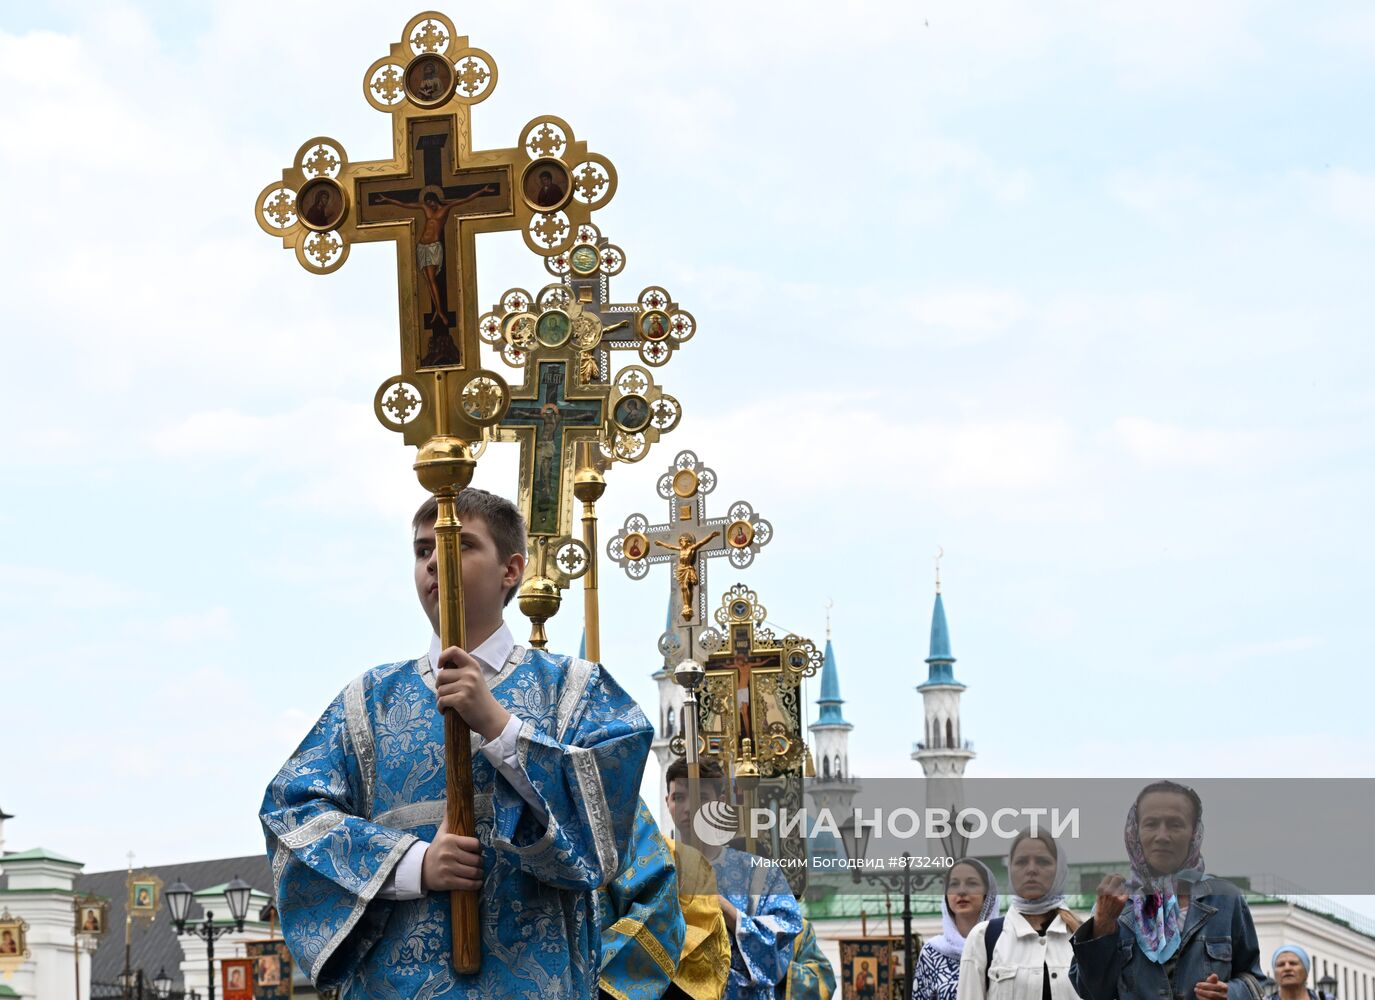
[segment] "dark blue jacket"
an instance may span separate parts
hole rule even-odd
[[[1119,917],[1117,934],[1094,940],[1094,919],[1085,922],[1070,940],[1075,956],[1070,969],[1071,982],[1083,1000],[1196,1000],[1195,985],[1214,973],[1228,985],[1228,1000],[1264,1000],[1274,989],[1274,984],[1261,972],[1258,940],[1249,910],[1239,890],[1224,879],[1208,878],[1195,882],[1177,953],[1163,966],[1144,955],[1135,936],[1135,914],[1129,906]]]

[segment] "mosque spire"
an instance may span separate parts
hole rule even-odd
[[[956,661],[952,654],[949,630],[941,591],[940,562],[943,557],[943,548],[939,548],[935,558],[935,596],[930,631],[929,654],[925,661],[928,665],[928,678],[918,689],[930,685],[957,685],[953,672],[953,665]]]
[[[827,612],[826,643],[821,677],[820,694],[817,703],[820,710],[818,719],[813,728],[820,725],[850,725],[843,717],[841,709],[844,700],[840,696],[838,669],[832,639],[831,612],[833,602],[828,601]]]
[[[943,548],[936,554],[936,575],[934,603],[931,621],[928,657],[924,660],[928,668],[927,678],[916,686],[923,698],[924,718],[923,739],[914,746],[912,757],[920,762],[927,778],[960,777],[968,761],[974,757],[972,744],[963,738],[960,716],[960,697],[966,686],[955,678],[953,667],[955,662],[940,582],[939,567],[943,552]]]
[[[850,779],[848,756],[848,735],[854,727],[842,715],[838,666],[832,639],[831,610],[834,602],[827,601],[827,634],[821,678],[820,693],[817,703],[819,710],[817,721],[809,726],[816,756],[817,777],[823,784],[832,783],[847,784]]]

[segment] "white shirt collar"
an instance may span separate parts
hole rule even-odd
[[[489,677],[496,675],[504,668],[515,646],[513,634],[504,620],[498,629],[494,632],[475,649],[470,654],[481,663],[485,674]],[[431,671],[437,675],[438,661],[442,648],[437,634],[432,634],[428,654]]]

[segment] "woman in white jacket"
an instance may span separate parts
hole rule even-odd
[[[957,1000],[1078,1000],[1069,978],[1069,969],[1073,956],[1069,938],[1081,923],[1063,904],[1067,867],[1064,852],[1046,831],[1023,831],[1013,841],[1007,864],[1013,894],[1008,915],[978,924],[967,936],[961,959]]]

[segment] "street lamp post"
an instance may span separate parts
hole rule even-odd
[[[903,918],[905,969],[905,979],[901,996],[910,998],[914,973],[914,939],[912,931],[912,895],[927,890],[944,879],[944,871],[920,870],[914,867],[910,853],[902,854],[902,867],[896,872],[887,871],[873,872],[859,868],[851,868],[852,881],[857,884],[862,881],[880,888],[887,892],[901,892],[903,900]],[[872,828],[868,825],[856,832],[853,814],[839,828],[849,860],[861,860],[866,857]]]
[[[179,880],[165,892],[169,909],[178,934],[190,933],[205,942],[207,950],[208,990],[209,1000],[215,1000],[214,963],[214,940],[232,931],[242,932],[252,890],[251,886],[236,876],[226,887],[224,895],[234,922],[233,926],[214,927],[213,912],[206,910],[202,924],[188,926],[186,919],[193,893],[189,886]],[[167,984],[170,992],[170,978]]]
[[[1333,999],[1331,1000],[1337,1000],[1337,979],[1329,972],[1317,981],[1316,985],[1318,988],[1320,997],[1325,994]]]

